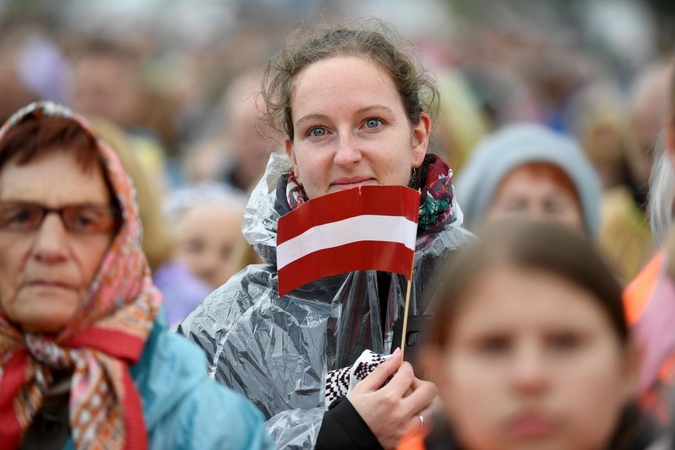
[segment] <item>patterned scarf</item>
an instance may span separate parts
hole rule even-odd
[[[426,172],[426,182],[421,188],[421,196],[419,214],[418,233],[439,225],[444,225],[454,222],[456,218],[452,209],[452,202],[454,195],[454,189],[452,185],[453,170],[436,155],[429,155],[425,158]],[[286,197],[291,210],[295,209],[308,200],[303,187],[297,181],[292,171],[289,176],[286,188]]]
[[[107,176],[122,209],[124,222],[107,253],[90,288],[90,297],[69,325],[53,337],[23,332],[0,316],[0,440],[4,448],[17,448],[41,408],[45,394],[54,381],[54,373],[64,370],[71,371],[69,410],[72,435],[76,449],[146,449],[148,444],[141,399],[129,372],[129,367],[139,360],[161,303],[161,296],[153,284],[148,265],[140,247],[142,229],[136,205],[134,188],[115,152],[101,140],[97,140]],[[89,133],[95,136],[87,122],[65,107],[48,102],[37,102],[18,111],[0,130],[0,140],[9,129],[28,117],[40,118],[45,116],[66,117],[77,122]]]

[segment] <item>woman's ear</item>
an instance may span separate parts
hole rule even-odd
[[[417,125],[412,129],[412,142],[413,146],[412,150],[413,154],[413,167],[416,168],[421,166],[424,160],[425,155],[426,155],[429,142],[431,126],[431,117],[426,113],[424,112],[420,114],[420,119]]]
[[[303,185],[301,180],[293,150],[293,145],[290,139],[287,136],[284,143],[285,147],[285,151],[291,162],[292,167],[292,171],[296,180],[298,184]]]

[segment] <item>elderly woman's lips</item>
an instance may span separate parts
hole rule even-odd
[[[27,286],[34,287],[57,288],[68,289],[72,290],[73,287],[65,283],[57,281],[48,281],[38,280],[27,283]]]

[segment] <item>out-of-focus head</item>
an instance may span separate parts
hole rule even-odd
[[[659,133],[663,130],[670,110],[671,89],[670,85],[674,66],[672,62],[661,61],[643,70],[637,77],[630,89],[629,106],[630,123],[639,147],[641,157],[649,162],[648,167],[651,167],[654,149]]]
[[[161,207],[161,196],[158,186],[153,185],[150,178],[144,170],[138,158],[133,152],[126,134],[121,128],[109,121],[97,118],[90,120],[99,137],[110,145],[117,155],[134,185],[136,199],[138,203],[140,220],[143,226],[142,249],[148,261],[149,266],[153,271],[173,259],[174,245],[169,225]]]
[[[272,136],[266,137],[269,132],[260,119],[264,113],[259,96],[260,86],[260,73],[247,73],[239,76],[228,86],[223,98],[223,104],[226,132],[233,151],[233,157],[238,164],[234,175],[242,186],[252,187],[263,174],[270,153],[273,149],[276,141]]]
[[[486,231],[480,240],[461,251],[446,272],[436,298],[437,309],[422,358],[444,401],[446,414],[464,449],[562,448],[608,448],[633,396],[638,372],[637,353],[630,340],[622,303],[622,291],[614,276],[590,243],[580,234],[558,224],[515,221],[507,221]]]
[[[28,111],[27,118],[16,116],[17,125],[4,129],[0,137],[0,314],[10,322],[28,332],[57,333],[74,318],[76,313],[90,297],[90,286],[115,235],[121,224],[122,216],[120,205],[104,172],[104,167],[96,139],[76,121],[65,117],[52,117]]]
[[[88,116],[105,118],[124,128],[138,124],[141,118],[137,116],[143,107],[143,94],[138,57],[134,51],[123,46],[103,41],[93,41],[86,45],[75,55],[73,63],[71,102],[73,108]]]
[[[244,197],[223,185],[212,183],[206,183],[178,191],[172,195],[167,204],[167,214],[174,226],[177,259],[187,265],[194,275],[205,281],[215,289],[225,283],[237,270],[237,263],[234,252],[240,239],[243,220]]]
[[[281,128],[286,137],[285,146],[292,163],[295,177],[310,199],[332,192],[362,185],[409,185],[413,169],[422,165],[427,149],[431,127],[430,115],[436,107],[438,92],[434,81],[403,49],[402,41],[394,32],[378,22],[358,28],[337,27],[308,36],[299,33],[290,38],[278,56],[270,62],[265,72],[263,97],[267,110],[266,116],[271,124]]]
[[[599,213],[601,190],[599,180],[590,162],[576,143],[571,139],[538,125],[530,124],[522,124],[509,126],[489,136],[478,145],[460,174],[457,185],[457,197],[464,213],[465,224],[470,230],[479,231],[483,226],[506,217],[519,216],[537,220],[555,221],[582,230],[590,236],[596,236],[599,230],[600,217]]]

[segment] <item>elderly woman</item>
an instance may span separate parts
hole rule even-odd
[[[438,157],[427,153],[437,89],[427,73],[396,45],[394,34],[381,26],[352,29],[340,27],[291,40],[267,68],[264,97],[269,118],[284,130],[286,155],[272,155],[265,174],[252,194],[245,213],[243,232],[266,263],[247,267],[214,292],[178,327],[188,338],[203,347],[208,354],[209,370],[219,382],[245,394],[263,411],[279,448],[393,448],[409,427],[419,427],[436,393],[435,385],[418,379],[409,363],[402,363],[398,353],[359,382],[346,372],[367,373],[384,359],[367,351],[386,355],[400,344],[392,341],[394,324],[403,315],[406,287],[405,277],[374,271],[354,272],[318,280],[279,298],[276,257],[277,220],[306,201],[337,191],[368,185],[405,185],[421,190],[420,216],[412,284],[411,314],[419,315],[431,312],[430,297],[434,290],[437,268],[445,263],[451,251],[468,240],[471,235],[460,227],[449,167]],[[347,379],[356,385],[352,391],[339,390],[340,381]],[[341,379],[333,371],[347,368]]]
[[[258,412],[240,396],[227,391],[206,377],[201,369],[203,358],[195,347],[167,331],[160,312],[161,296],[152,283],[149,268],[140,247],[141,228],[131,182],[113,151],[102,140],[97,140],[86,122],[66,108],[52,103],[34,103],[16,113],[0,131],[0,435],[3,448],[40,449],[78,448],[137,449],[267,448],[272,447]]]
[[[464,167],[457,184],[457,196],[462,201],[465,223],[470,230],[477,232],[485,225],[505,217],[522,216],[537,220],[548,220],[564,224],[579,230],[592,237],[596,237],[600,229],[600,212],[601,188],[599,179],[592,165],[581,149],[573,140],[539,125],[531,124],[519,124],[506,127],[481,141]]]

